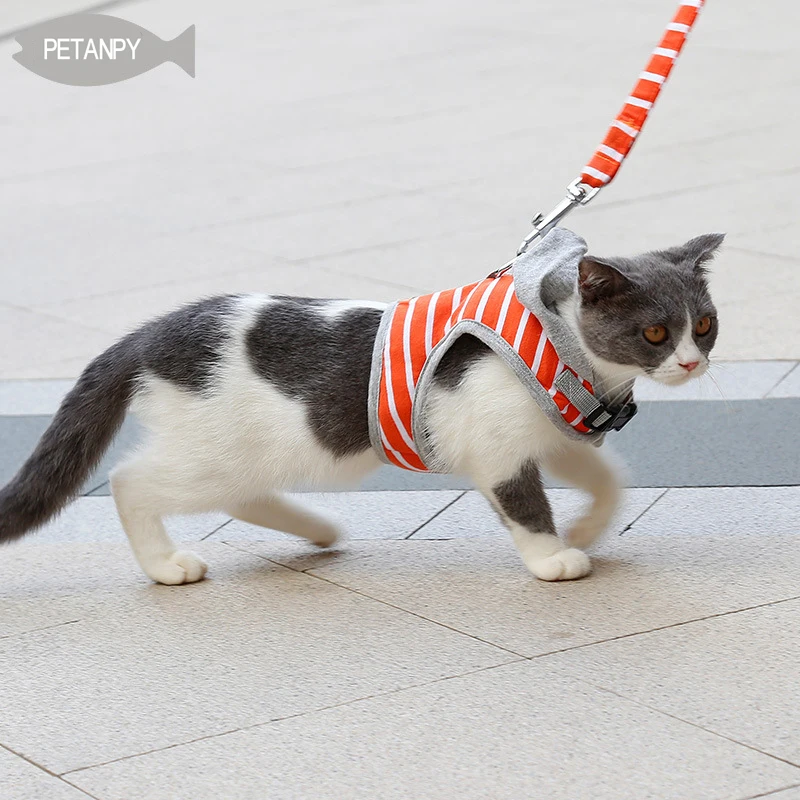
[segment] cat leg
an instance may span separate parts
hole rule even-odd
[[[325,518],[310,511],[284,497],[275,495],[258,501],[226,507],[226,512],[237,519],[247,523],[292,534],[306,539],[320,547],[331,547],[340,537],[340,530]]]
[[[183,481],[172,480],[167,470],[161,470],[150,460],[140,457],[116,468],[111,475],[111,489],[121,522],[138,562],[146,574],[154,581],[164,584],[181,584],[199,581],[206,575],[207,565],[200,557],[191,552],[178,550],[164,528],[162,517],[171,513],[188,512],[185,499],[178,496],[179,487]]]
[[[568,547],[556,534],[550,506],[543,487],[539,470],[534,461],[530,460],[523,463],[511,477],[500,478],[486,475],[472,477],[498,512],[511,533],[514,542],[526,566],[538,578],[548,581],[576,579],[587,575],[591,569],[589,558],[582,551]]]
[[[620,503],[622,492],[620,476],[614,466],[601,453],[599,449],[590,445],[570,442],[567,446],[548,455],[545,461],[545,467],[556,477],[588,493],[592,499],[589,509],[573,524],[566,537],[568,543],[575,547],[588,547],[609,525]]]

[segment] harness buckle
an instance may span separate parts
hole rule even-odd
[[[593,430],[600,432],[606,432],[611,430],[618,431],[625,427],[636,414],[638,410],[636,403],[631,400],[619,408],[615,412],[603,406],[598,407],[590,414],[584,417],[585,424]]]

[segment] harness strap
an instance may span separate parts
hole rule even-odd
[[[569,370],[564,370],[555,381],[556,388],[580,411],[584,418],[584,423],[593,430],[597,431],[620,430],[630,421],[637,412],[637,407],[630,397],[619,409],[613,410],[603,405],[596,396],[586,388],[582,382]]]

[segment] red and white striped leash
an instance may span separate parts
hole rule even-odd
[[[579,176],[567,188],[566,198],[547,215],[538,214],[532,221],[533,229],[525,238],[518,249],[517,255],[524,254],[536,239],[544,236],[578,205],[586,205],[601,189],[612,181],[639,134],[696,21],[705,0],[682,0],[672,21],[668,24],[664,34],[628,98],[599,146]],[[490,277],[500,276],[513,265],[513,260],[492,273]]]

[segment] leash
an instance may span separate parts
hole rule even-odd
[[[643,127],[664,83],[669,75],[706,0],[682,0],[673,19],[668,25],[659,44],[654,50],[647,65],[601,143],[579,176],[567,186],[565,199],[546,215],[538,214],[532,221],[533,228],[518,247],[517,256],[524,254],[536,239],[543,237],[574,208],[589,203],[602,188],[612,181]],[[497,277],[509,270],[515,258],[488,276]]]

